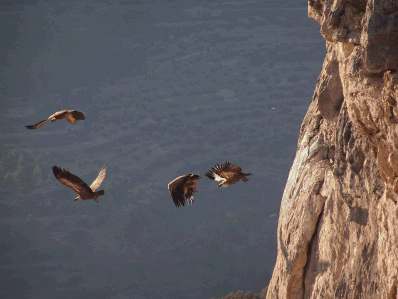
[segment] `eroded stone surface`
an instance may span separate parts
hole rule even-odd
[[[292,166],[282,199],[278,229],[278,255],[272,278],[268,288],[267,298],[396,298],[398,279],[398,75],[398,2],[389,0],[308,0],[309,16],[320,23],[320,31],[326,41],[327,53],[311,104],[302,124],[296,157]]]

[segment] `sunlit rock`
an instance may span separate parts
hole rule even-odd
[[[320,31],[326,42],[327,53],[311,104],[302,124],[296,156],[291,169],[282,200],[277,234],[278,244],[278,256],[266,298],[396,298],[398,278],[398,114],[398,5],[395,1],[369,0],[344,1],[308,0],[309,16],[320,24]]]

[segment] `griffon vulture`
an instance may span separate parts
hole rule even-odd
[[[103,166],[94,182],[92,183],[90,187],[83,181],[75,175],[69,172],[54,165],[52,168],[55,178],[59,181],[64,185],[71,188],[79,194],[74,201],[79,201],[91,199],[95,200],[98,204],[98,199],[100,195],[104,195],[104,190],[96,191],[100,186],[105,177],[107,167]]]
[[[194,198],[193,193],[197,192],[196,185],[197,187],[197,182],[201,177],[196,174],[186,174],[175,179],[168,184],[169,193],[170,193],[176,207],[185,206],[185,199],[189,205],[194,203]]]
[[[236,184],[238,181],[243,180],[241,181],[246,182],[249,180],[245,177],[253,174],[247,173],[249,174],[242,173],[242,169],[238,166],[231,164],[227,161],[223,164],[219,165],[218,164],[204,175],[213,180],[220,181],[222,182],[217,186],[220,187],[226,187],[229,185]]]
[[[77,121],[86,119],[85,118],[85,116],[81,112],[74,110],[64,110],[55,113],[49,117],[49,118],[38,123],[33,125],[25,126],[26,128],[31,129],[36,129],[42,126],[49,121],[51,122],[56,121],[58,121],[65,118],[72,124],[76,122]]]

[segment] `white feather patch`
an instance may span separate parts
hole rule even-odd
[[[216,181],[221,181],[223,184],[226,180],[226,179],[221,177],[217,174],[213,172],[213,176],[214,175]]]

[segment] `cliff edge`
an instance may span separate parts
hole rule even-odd
[[[326,41],[327,52],[311,104],[302,124],[297,151],[282,198],[277,234],[278,242],[278,255],[266,298],[397,298],[398,268],[398,52],[398,0],[308,0],[308,15],[320,24],[320,32]]]

